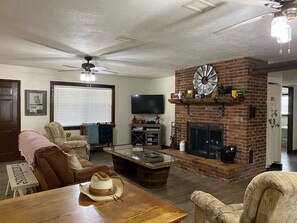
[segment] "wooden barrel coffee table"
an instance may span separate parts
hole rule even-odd
[[[112,154],[113,163],[115,171],[120,174],[130,174],[136,172],[138,181],[141,186],[149,188],[157,188],[162,187],[166,185],[169,173],[170,167],[173,163],[179,162],[179,160],[171,156],[160,153],[147,149],[143,149],[143,151],[134,151],[133,146],[131,145],[120,145],[122,146],[105,147],[104,151]]]

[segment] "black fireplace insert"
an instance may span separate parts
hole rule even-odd
[[[224,144],[223,141],[224,137],[223,134],[223,130],[224,126],[220,124],[214,124],[195,122],[188,122],[187,125],[187,139],[188,145],[186,149],[187,153],[199,156],[206,158],[216,159],[216,155],[217,153]]]

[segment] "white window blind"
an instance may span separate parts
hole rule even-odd
[[[112,122],[112,89],[110,88],[90,87],[72,86],[54,85],[54,121],[60,122],[64,126],[77,126],[83,123]]]

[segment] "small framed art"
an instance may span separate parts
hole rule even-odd
[[[47,115],[47,93],[46,91],[30,90],[25,90],[25,115],[28,116],[38,116]]]
[[[191,99],[189,98],[194,98],[195,94],[194,93],[194,89],[192,88],[188,88],[187,90],[186,88],[185,94],[185,98]]]

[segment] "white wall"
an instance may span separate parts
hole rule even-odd
[[[268,84],[267,101],[267,138],[266,161],[266,166],[269,167],[272,163],[281,161],[281,120],[280,109],[281,109],[280,105],[281,97],[281,90],[282,86],[279,84]]]
[[[168,100],[170,97],[170,93],[176,92],[175,91],[175,76],[170,76],[172,77],[167,77],[163,78],[153,79],[150,84],[150,92],[148,93],[160,94],[164,94],[165,100],[165,111],[160,120],[163,128],[162,133],[162,145],[170,146],[170,140],[169,138],[171,134],[171,122],[175,122],[175,105],[168,102]]]
[[[272,84],[268,84],[267,102],[267,137],[266,160],[266,166],[269,167],[272,163],[281,161],[281,90],[282,86],[283,76],[282,72],[268,73],[268,82]],[[279,127],[271,125],[268,121],[269,119],[273,119]],[[272,110],[276,109],[279,116],[275,117],[273,114]],[[271,97],[273,97],[273,101],[271,101]]]
[[[79,79],[79,73],[75,72],[58,72],[53,70],[33,68],[17,66],[4,65],[0,65],[0,79],[21,80],[21,130],[31,129],[39,132],[45,134],[43,126],[50,121],[49,115],[50,81],[82,82]],[[115,122],[116,126],[115,131],[114,144],[130,143],[130,134],[129,125],[131,122],[133,117],[131,113],[131,95],[136,93],[143,94],[151,92],[154,92],[154,88],[150,88],[151,84],[151,80],[139,78],[134,78],[103,75],[96,75],[96,80],[95,84],[104,84],[115,85]],[[47,116],[24,116],[24,90],[43,90],[47,91]]]

